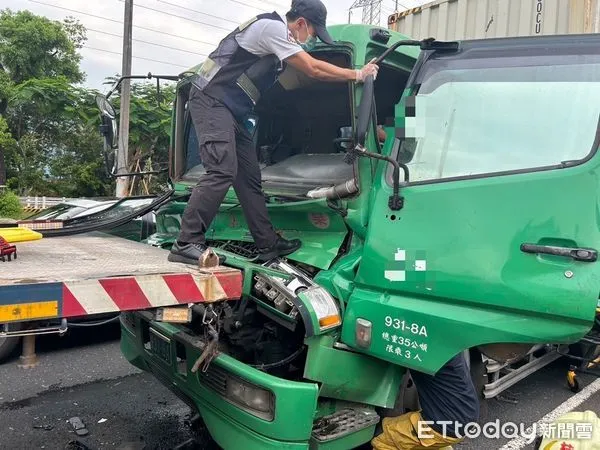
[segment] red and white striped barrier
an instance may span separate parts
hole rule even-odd
[[[242,294],[243,275],[239,269],[220,267],[215,269],[198,270],[188,273],[156,274],[77,280],[54,283],[39,283],[4,286],[0,285],[0,323],[37,319],[78,317],[95,314],[138,310],[194,303],[204,303],[240,299]]]
[[[63,316],[72,315],[85,315],[117,311],[128,311],[192,303],[209,302],[238,299],[241,297],[242,279],[241,272],[235,269],[227,270],[212,273],[208,272],[202,272],[196,275],[190,274],[152,275],[67,282],[63,283]]]

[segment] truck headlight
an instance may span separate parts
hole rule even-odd
[[[228,376],[227,381],[226,397],[231,401],[250,413],[256,416],[266,420],[272,421],[274,417],[274,395],[269,391],[242,380],[236,377]]]
[[[303,291],[302,294],[310,303],[318,320],[320,330],[323,331],[341,325],[341,320],[340,311],[336,301],[323,287],[316,286]]]

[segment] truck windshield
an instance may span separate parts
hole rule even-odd
[[[585,159],[593,151],[600,113],[600,55],[568,54],[538,56],[529,48],[529,55],[512,55],[490,56],[490,52],[483,56],[470,55],[438,58],[426,63],[418,77],[416,84],[421,86],[414,101],[414,117],[406,117],[406,139],[400,153],[400,159],[408,163],[411,173],[411,183],[441,179],[478,176],[503,172],[544,168]]]

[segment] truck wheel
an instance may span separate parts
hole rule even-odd
[[[22,338],[19,337],[0,337],[0,363],[4,362],[13,352],[19,344]],[[17,331],[21,329],[21,324],[6,324],[0,324],[0,331],[6,332],[7,331]]]
[[[379,413],[380,417],[398,417],[408,412],[420,410],[420,406],[416,386],[411,377],[409,371],[406,371],[405,375],[404,375],[395,405],[392,409],[381,409]]]
[[[488,414],[488,402],[484,395],[485,384],[488,382],[486,365],[483,360],[482,355],[477,349],[466,350],[465,353],[466,360],[470,370],[472,380],[479,399],[480,407],[480,420],[485,419]]]

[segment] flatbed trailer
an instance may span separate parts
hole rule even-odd
[[[225,267],[206,268],[169,262],[167,258],[168,251],[145,244],[97,232],[78,235],[50,238],[18,244],[18,259],[0,263],[0,324],[23,324],[22,329],[16,332],[1,332],[0,337],[26,336],[22,361],[29,361],[25,366],[34,364],[35,354],[33,344],[35,334],[61,333],[65,331],[69,319],[79,319],[126,311],[155,310],[165,307],[185,307],[193,304],[241,298],[242,288],[242,272],[237,269]],[[46,327],[40,325],[54,320],[62,326]]]

